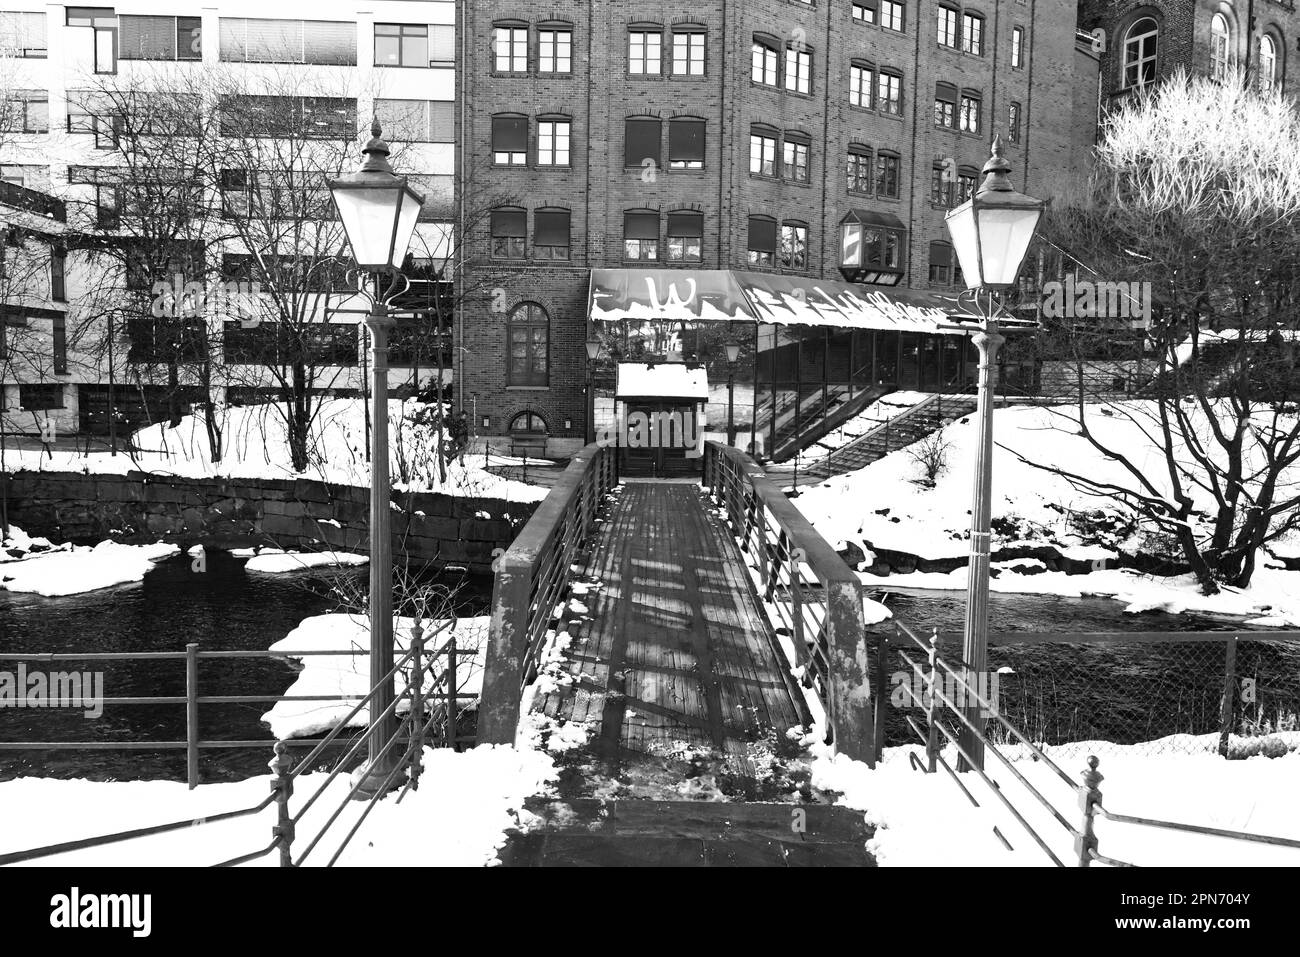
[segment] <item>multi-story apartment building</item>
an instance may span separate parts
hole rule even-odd
[[[1092,35],[1096,49],[1102,54],[1102,99],[1108,106],[1139,89],[1169,76],[1180,68],[1189,73],[1224,77],[1243,70],[1252,82],[1265,89],[1281,88],[1288,96],[1296,96],[1295,84],[1288,81],[1288,62],[1300,36],[1300,15],[1293,0],[1153,0],[1080,0],[1079,27]]]
[[[876,386],[959,390],[973,373],[969,340],[942,328],[962,285],[943,222],[946,211],[972,194],[994,135],[999,133],[1018,188],[1047,199],[1079,168],[1077,122],[1095,123],[1096,75],[1077,51],[1075,0],[705,0],[695,3],[618,0],[599,4],[557,0],[542,11],[514,0],[462,4],[464,123],[461,152],[462,203],[494,204],[467,234],[474,256],[466,270],[490,276],[494,293],[468,303],[458,355],[464,400],[480,435],[545,434],[552,452],[575,447],[626,393],[613,368],[633,355],[694,361],[706,369],[709,429],[716,432],[726,395],[716,387],[734,371],[743,442],[780,444],[776,421],[807,422],[840,400]],[[588,412],[588,339],[604,336]],[[720,317],[747,321],[720,334],[685,321]],[[742,346],[738,365],[727,368],[721,340]],[[665,320],[667,329],[631,328],[644,320]],[[695,291],[706,303],[671,304]]]
[[[147,209],[127,215],[122,167],[132,164],[123,142],[129,122],[114,112],[124,96],[196,95],[221,89],[223,124],[267,108],[291,113],[311,150],[329,137],[348,171],[360,164],[360,144],[374,114],[384,123],[400,171],[411,174],[428,197],[413,251],[417,278],[436,275],[450,248],[454,162],[456,70],[455,3],[450,0],[380,0],[362,5],[338,0],[268,4],[237,0],[187,4],[184,0],[133,0],[110,7],[83,7],[29,0],[3,0],[0,12],[0,76],[6,121],[0,135],[0,162],[5,182],[49,194],[67,210],[66,234],[57,246],[60,291],[62,323],[6,296],[6,322],[45,340],[52,361],[8,370],[3,386],[3,429],[32,433],[30,407],[38,398],[60,433],[106,430],[111,415],[127,427],[159,419],[165,399],[186,388],[186,396],[240,399],[276,389],[264,352],[249,349],[249,339],[274,343],[273,325],[209,315],[203,345],[160,361],[161,339],[174,334],[144,314],[125,316],[110,307],[113,292],[134,293],[129,256],[104,257],[104,248],[128,248]],[[283,256],[289,250],[264,248],[221,220],[256,193],[258,171],[230,162],[199,177],[198,203],[212,213],[213,225],[194,233],[204,265],[177,269],[181,287],[194,280],[204,287],[249,280],[248,257],[257,254]],[[315,392],[352,392],[361,387],[360,304],[336,282],[303,311],[304,321],[321,323],[321,349],[308,360],[319,373],[310,385]],[[428,379],[429,351],[404,348],[399,334],[392,357],[391,386]],[[418,295],[406,298],[410,322],[422,322]],[[318,195],[323,182],[294,183],[289,188]],[[276,135],[242,129],[250,144]],[[201,360],[210,360],[204,377],[196,370]],[[416,294],[439,283],[417,283]]]

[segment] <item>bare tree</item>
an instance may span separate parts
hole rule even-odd
[[[1298,525],[1300,439],[1297,295],[1300,291],[1300,123],[1290,106],[1276,94],[1261,94],[1241,82],[1221,83],[1179,75],[1107,119],[1093,182],[1084,198],[1056,205],[1045,222],[1046,236],[1100,279],[1121,284],[1126,295],[1152,297],[1154,317],[1145,332],[1144,371],[1131,396],[1096,401],[1083,382],[1097,333],[1088,317],[1060,324],[1054,332],[1073,347],[1079,385],[1072,404],[1057,409],[1061,428],[1080,435],[1108,466],[1103,473],[1018,452],[1023,461],[1066,477],[1078,488],[1120,503],[1172,540],[1208,595],[1225,582],[1242,588],[1250,582],[1260,548]]]

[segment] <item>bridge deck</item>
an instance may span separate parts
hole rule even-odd
[[[592,725],[592,744],[609,755],[633,752],[663,755],[687,746],[743,756],[746,743],[805,722],[801,701],[795,702],[783,657],[772,641],[765,614],[753,592],[741,552],[722,520],[709,509],[698,484],[628,481],[617,495],[617,503],[600,528],[578,580],[600,582],[587,596],[588,617],[576,627],[566,666],[575,684],[538,700],[536,707],[550,716]]]

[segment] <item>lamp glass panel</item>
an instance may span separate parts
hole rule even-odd
[[[984,284],[992,286],[1008,286],[1015,283],[1042,211],[1035,209],[985,209],[978,210],[977,218]],[[963,259],[963,271],[967,265]]]
[[[390,245],[393,239],[393,223],[398,203],[403,195],[402,191],[390,186],[333,189],[335,203],[358,266],[362,268],[377,269],[390,265],[393,254]],[[405,234],[408,242],[415,221],[412,216],[411,229]]]
[[[845,223],[841,229],[842,244],[841,259],[841,266],[862,266],[862,225],[857,223]]]
[[[973,202],[968,200],[953,210],[946,218],[946,224],[968,288],[973,289],[981,285],[981,275],[978,239],[976,232]]]

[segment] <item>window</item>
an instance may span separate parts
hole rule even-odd
[[[1211,23],[1211,76],[1216,80],[1223,81],[1227,79],[1231,66],[1231,34],[1229,25],[1225,16],[1217,12],[1213,17]]]
[[[1143,18],[1134,22],[1126,32],[1123,47],[1123,86],[1127,88],[1140,87],[1154,81],[1156,77],[1158,38],[1158,27],[1156,21],[1150,18]]]
[[[959,129],[964,132],[978,133],[980,129],[980,121],[981,99],[979,95],[969,92],[963,92],[960,99],[959,122]]]
[[[1272,91],[1276,85],[1277,71],[1277,46],[1273,38],[1268,34],[1260,36],[1258,54],[1258,85],[1261,91],[1268,92]]]
[[[768,42],[755,37],[752,46],[752,58],[751,81],[757,84],[776,87],[778,80],[778,57],[777,48]]]
[[[636,75],[660,75],[662,71],[662,30],[634,29],[629,32],[629,73]]]
[[[27,12],[0,12],[0,56],[20,58],[42,58],[47,56],[46,25],[46,14]]]
[[[567,119],[539,119],[538,127],[537,165],[542,166],[557,166],[566,167],[570,165],[570,143],[571,121]]]
[[[12,131],[26,133],[49,133],[49,115],[48,92],[43,90],[15,90],[10,92],[7,106],[7,124]]]
[[[374,23],[374,62],[376,66],[393,67],[416,67],[427,68],[429,64],[429,32],[427,24],[416,24]]]
[[[876,195],[883,198],[898,198],[899,192],[900,157],[896,154],[880,152],[877,157],[876,178]]]
[[[60,383],[52,384],[20,384],[19,388],[20,408],[25,411],[37,411],[64,408],[64,386]]]
[[[122,15],[120,19],[119,54],[122,60],[202,60],[202,36],[201,19],[197,17],[149,16]]]
[[[402,100],[376,98],[375,103],[375,113],[382,118],[385,139],[391,141],[454,143],[455,121],[453,101]]]
[[[248,137],[299,137],[313,139],[340,138],[352,142],[357,134],[357,104],[355,99],[307,96],[303,97],[232,94],[222,95],[220,103],[220,131],[223,136]]]
[[[493,26],[493,59],[495,73],[527,73],[528,27],[521,25],[507,24]]]
[[[899,0],[880,0],[879,14],[881,27],[900,32],[905,31],[905,4]]]
[[[114,8],[86,7],[66,7],[66,25],[72,27],[90,27],[93,33],[93,69],[96,74],[113,74],[117,72],[118,41],[118,22]]]
[[[672,74],[678,76],[705,76],[705,43],[706,35],[701,29],[691,29],[675,28],[673,33]]]
[[[807,269],[807,227],[803,225],[791,224],[782,224],[780,238],[780,265],[787,268],[798,269]]]
[[[931,284],[940,285],[947,285],[952,282],[953,247],[945,242],[936,241],[930,243],[929,252],[929,280]]]
[[[937,12],[937,41],[940,45],[954,48],[957,46],[958,36],[959,13],[956,9],[940,6]]]
[[[811,52],[801,45],[791,45],[786,47],[785,72],[785,89],[802,94],[809,94],[811,86]]]
[[[964,13],[962,24],[962,48],[964,52],[978,56],[982,56],[982,48],[984,19],[981,15],[972,13]]]
[[[525,165],[527,160],[528,140],[528,117],[510,114],[501,114],[492,117],[492,141],[493,161],[495,165]]]
[[[979,173],[972,168],[963,167],[958,170],[956,195],[953,202],[958,205],[972,198],[975,192]]]
[[[570,211],[565,209],[538,209],[534,215],[533,258],[566,261],[570,259],[571,242],[570,221]]]
[[[693,211],[684,211],[668,213],[667,236],[668,260],[682,262],[700,262],[702,258],[702,239],[703,217],[702,213]]]
[[[509,426],[509,432],[516,433],[546,434],[548,430],[544,418],[535,412],[526,411],[518,414],[511,419]]]
[[[1019,69],[1024,67],[1024,29],[1019,26],[1015,26],[1012,31],[1011,63],[1012,69]]]
[[[809,160],[810,142],[800,137],[793,138],[787,133],[783,146],[782,175],[787,179],[794,182],[803,183],[809,182]]]
[[[624,259],[635,261],[658,261],[660,217],[658,212],[650,211],[630,211],[624,213]]]
[[[67,302],[66,287],[66,251],[58,247],[51,247],[51,299],[57,302]]]
[[[948,129],[956,129],[956,124],[958,93],[957,88],[951,84],[940,82],[936,84],[934,112],[934,122],[936,126]]]
[[[357,61],[356,23],[349,21],[327,21],[221,17],[220,22],[220,59],[236,62],[285,63],[355,66]]]
[[[1013,101],[1009,104],[1008,117],[1008,137],[1010,142],[1014,144],[1019,144],[1021,139],[1021,103]]]
[[[526,213],[523,209],[500,208],[491,211],[491,255],[496,259],[523,260],[526,256]]]
[[[889,115],[902,115],[902,78],[900,74],[882,71],[878,74],[877,95],[877,106],[881,113]]]
[[[775,220],[768,217],[758,216],[750,216],[748,222],[747,261],[750,265],[774,265],[777,243],[777,225]]]
[[[876,21],[876,12],[875,8],[864,3],[852,3],[852,19],[856,22],[867,24],[874,24]]]
[[[57,316],[52,319],[52,354],[53,370],[55,374],[67,374],[68,370],[67,359],[66,318],[62,316]]]
[[[509,356],[507,385],[544,386],[548,384],[549,318],[546,310],[537,303],[525,302],[515,307],[507,317],[507,333],[509,345]]]
[[[873,103],[874,69],[868,64],[853,63],[851,66],[849,94],[850,105],[868,109],[872,107]]]
[[[704,165],[705,145],[705,121],[691,118],[672,118],[669,125],[669,169],[702,169]]]
[[[872,186],[872,158],[870,150],[860,147],[851,147],[848,156],[846,176],[846,187],[848,192],[870,194]]]
[[[8,183],[13,185],[24,186],[26,176],[24,167],[20,165],[4,165],[0,167],[0,182]]]
[[[625,168],[658,168],[661,164],[662,123],[660,119],[648,117],[636,117],[625,120]]]
[[[539,73],[566,74],[572,73],[572,28],[566,25],[561,26],[544,26],[539,29]]]
[[[952,207],[953,185],[949,173],[949,166],[943,163],[936,163],[932,169],[930,202],[934,205],[946,208]]]
[[[750,141],[750,174],[775,177],[777,175],[776,158],[777,137],[775,132],[768,132],[764,130],[752,130]]]

